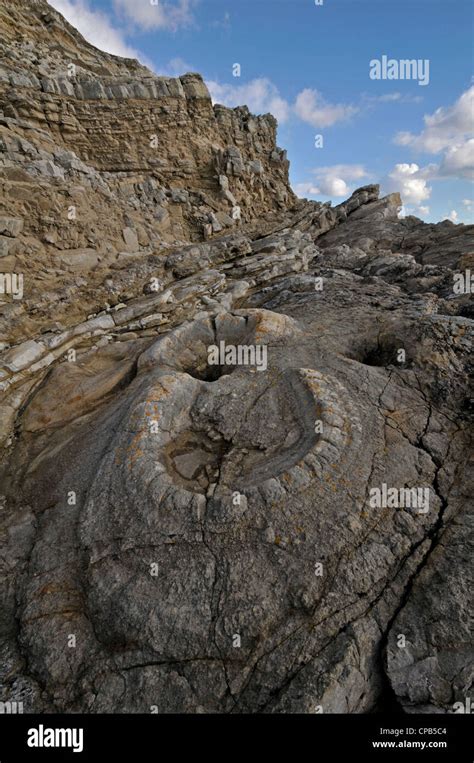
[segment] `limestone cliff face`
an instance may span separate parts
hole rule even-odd
[[[1,76],[0,105],[6,117],[28,120],[32,127],[46,131],[59,147],[73,151],[93,169],[108,173],[125,173],[119,179],[132,190],[151,177],[156,188],[185,187],[187,191],[208,192],[218,208],[228,209],[229,203],[223,204],[219,173],[231,177],[230,188],[242,210],[244,219],[285,204],[292,198],[288,185],[288,163],[283,152],[276,148],[276,120],[270,115],[254,118],[245,107],[231,110],[218,105],[213,107],[209,93],[199,74],[188,74],[176,79],[156,76],[136,61],[109,55],[94,48],[43,0],[27,4],[17,0],[6,0],[1,9],[3,61]]]
[[[246,107],[231,109],[212,104],[208,90],[199,74],[188,74],[176,79],[156,76],[138,62],[109,55],[94,48],[43,0],[27,3],[18,0],[7,0],[0,8],[1,39],[0,44],[0,153],[3,215],[23,221],[16,243],[3,236],[0,242],[4,269],[30,272],[25,295],[41,302],[41,294],[48,292],[48,300],[63,303],[79,274],[87,273],[89,284],[99,287],[104,269],[124,266],[129,253],[154,254],[173,242],[200,241],[290,206],[296,201],[288,183],[288,163],[285,153],[276,146],[276,120],[270,115],[253,117]],[[10,307],[10,320],[19,330],[21,307]]]

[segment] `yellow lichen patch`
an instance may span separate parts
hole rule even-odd
[[[143,437],[149,433],[143,429],[136,433],[129,444],[126,449],[127,455],[127,459],[129,468],[131,468],[137,459],[143,455],[143,451],[140,446],[142,437]]]

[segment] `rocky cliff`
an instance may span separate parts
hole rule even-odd
[[[107,288],[101,288],[108,268],[127,268],[135,259],[158,253],[170,242],[200,240],[292,205],[296,200],[288,184],[288,163],[285,153],[276,146],[276,120],[270,115],[254,118],[245,107],[232,110],[213,104],[200,75],[189,74],[177,79],[155,76],[136,61],[113,57],[92,47],[44,0],[26,4],[17,0],[9,0],[1,6],[0,126],[3,214],[18,219],[13,231],[3,230],[0,247],[6,268],[30,271],[25,287],[25,306],[31,298],[37,304],[47,292],[46,303],[55,302],[55,318],[63,317],[64,302],[86,272],[89,286],[83,293],[85,311],[107,300]],[[25,335],[32,330],[19,303],[8,314],[17,331],[24,325]],[[21,233],[16,242],[10,240],[9,233]]]
[[[378,186],[366,186],[337,207],[296,199],[288,185],[288,161],[275,143],[276,123],[272,116],[253,117],[246,108],[213,106],[200,75],[158,78],[139,64],[96,51],[44,1],[4,0],[0,10],[2,64],[0,71],[0,265],[2,272],[0,391],[2,395],[0,681],[0,701],[24,701],[25,712],[369,712],[386,708],[449,713],[472,692],[472,654],[468,616],[472,473],[470,469],[472,302],[469,288],[453,288],[460,276],[468,283],[474,248],[472,227],[399,218],[399,194],[379,198]]]

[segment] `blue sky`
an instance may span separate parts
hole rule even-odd
[[[401,190],[406,213],[413,213],[430,222],[450,217],[454,222],[472,222],[474,208],[472,182],[474,167],[472,50],[474,6],[470,0],[324,0],[321,6],[313,0],[49,0],[93,45],[119,55],[135,56],[158,73],[174,76],[190,71],[201,71],[215,101],[233,106],[246,103],[254,113],[273,112],[279,121],[278,143],[289,152],[292,186],[299,195],[339,203],[357,187],[372,182],[381,182],[383,192]],[[372,60],[381,60],[383,55],[394,60],[429,60],[429,78],[425,63],[408,79],[372,79],[369,75]],[[240,76],[234,76],[236,63],[240,65]]]

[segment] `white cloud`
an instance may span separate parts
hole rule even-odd
[[[392,102],[409,103],[418,103],[423,100],[423,96],[416,96],[408,94],[403,94],[397,91],[398,92],[388,93],[376,96],[364,94],[363,97],[363,101],[370,103],[388,103]]]
[[[305,89],[298,94],[295,102],[292,106],[281,95],[275,84],[265,77],[261,77],[242,84],[225,84],[214,81],[207,82],[213,101],[231,107],[246,104],[253,113],[271,112],[281,124],[288,120],[289,116],[293,113],[303,121],[315,127],[323,128],[331,126],[337,122],[346,120],[359,111],[356,107],[340,104],[331,104],[325,101],[317,90]]]
[[[298,196],[312,196],[347,197],[351,195],[353,188],[348,184],[352,181],[359,181],[363,178],[367,177],[368,173],[362,165],[356,164],[341,164],[317,168],[312,171],[316,182],[297,183],[294,188],[295,192]]]
[[[230,24],[231,17],[229,12],[225,12],[221,20],[215,20],[210,23],[210,26],[214,28],[230,29],[231,23]]]
[[[343,178],[333,176],[329,176],[325,178],[322,178],[319,184],[318,192],[322,195],[333,197],[345,197],[350,195],[349,187]]]
[[[395,92],[393,93],[389,93],[378,96],[371,98],[374,102],[391,102],[398,101],[402,100],[402,94],[399,92]]]
[[[473,218],[472,214],[474,210],[474,200],[470,199],[463,199],[462,204],[464,208],[463,213],[463,221],[467,223],[473,223]]]
[[[397,92],[392,93],[384,94],[383,95],[370,97],[369,100],[376,102],[387,102],[398,101],[402,98],[401,93]]]
[[[461,144],[453,146],[448,149],[440,165],[439,170],[440,176],[449,177],[467,178],[474,179],[474,137]]]
[[[432,188],[427,185],[426,175],[428,174],[426,168],[422,169],[415,163],[400,163],[395,166],[383,183],[384,188],[389,192],[394,192],[399,191],[404,205],[412,204],[418,207],[426,200],[430,197]]]
[[[350,195],[353,189],[349,184],[352,181],[359,181],[368,174],[362,165],[356,164],[340,164],[319,168],[313,171],[318,183],[321,194],[332,197],[346,197]]]
[[[458,213],[456,210],[452,210],[447,217],[447,219],[451,220],[453,223],[457,223],[458,221]]]
[[[360,180],[360,179],[368,176],[368,173],[362,164],[338,164],[325,167],[321,167],[314,170],[313,171],[316,176],[341,175],[348,181],[355,180]]]
[[[195,68],[190,64],[178,57],[172,59],[165,65],[161,67],[155,67],[154,71],[161,76],[174,77],[178,77],[186,73],[195,71]]]
[[[412,205],[402,205],[402,206],[398,214],[398,218],[403,218],[414,215],[419,218],[426,218],[430,213],[430,207],[426,205],[418,205],[420,206]]]
[[[127,44],[121,31],[114,27],[108,16],[103,12],[91,9],[87,0],[49,0],[51,6],[61,13],[71,25],[75,27],[83,36],[86,40],[96,47],[106,52],[123,57],[134,58],[139,58],[143,61],[143,56],[135,49]]]
[[[293,189],[295,193],[298,197],[307,197],[316,195],[320,195],[321,191],[316,185],[310,182],[302,182],[294,185]]]
[[[193,21],[192,7],[195,0],[173,0],[173,2],[166,0],[156,0],[155,5],[148,0],[114,0],[114,5],[118,13],[122,14],[136,26],[144,30],[163,29],[175,31],[181,27],[185,27],[191,25]]]
[[[325,101],[319,91],[307,88],[298,93],[294,107],[295,112],[301,120],[316,128],[323,128],[331,126],[337,122],[344,121],[348,119],[358,112],[358,108],[349,105],[341,104],[331,104]]]
[[[459,144],[469,137],[473,128],[474,92],[474,85],[460,96],[458,100],[450,107],[440,107],[431,115],[424,115],[425,128],[418,136],[408,132],[401,132],[395,137],[395,142],[401,145],[409,146],[419,151],[430,153],[438,153],[450,147],[455,143]]]
[[[443,177],[474,178],[474,140],[471,136],[473,131],[474,95],[474,86],[463,93],[452,106],[439,108],[431,115],[424,115],[425,129],[418,135],[408,132],[398,133],[395,138],[395,142],[400,145],[407,146],[417,151],[435,154],[445,152],[434,176]]]
[[[213,102],[222,104],[232,108],[241,105],[247,105],[251,112],[259,114],[271,112],[281,124],[288,119],[290,108],[288,102],[280,96],[278,89],[268,78],[257,78],[246,83],[240,84],[222,84],[215,81],[206,81]]]

